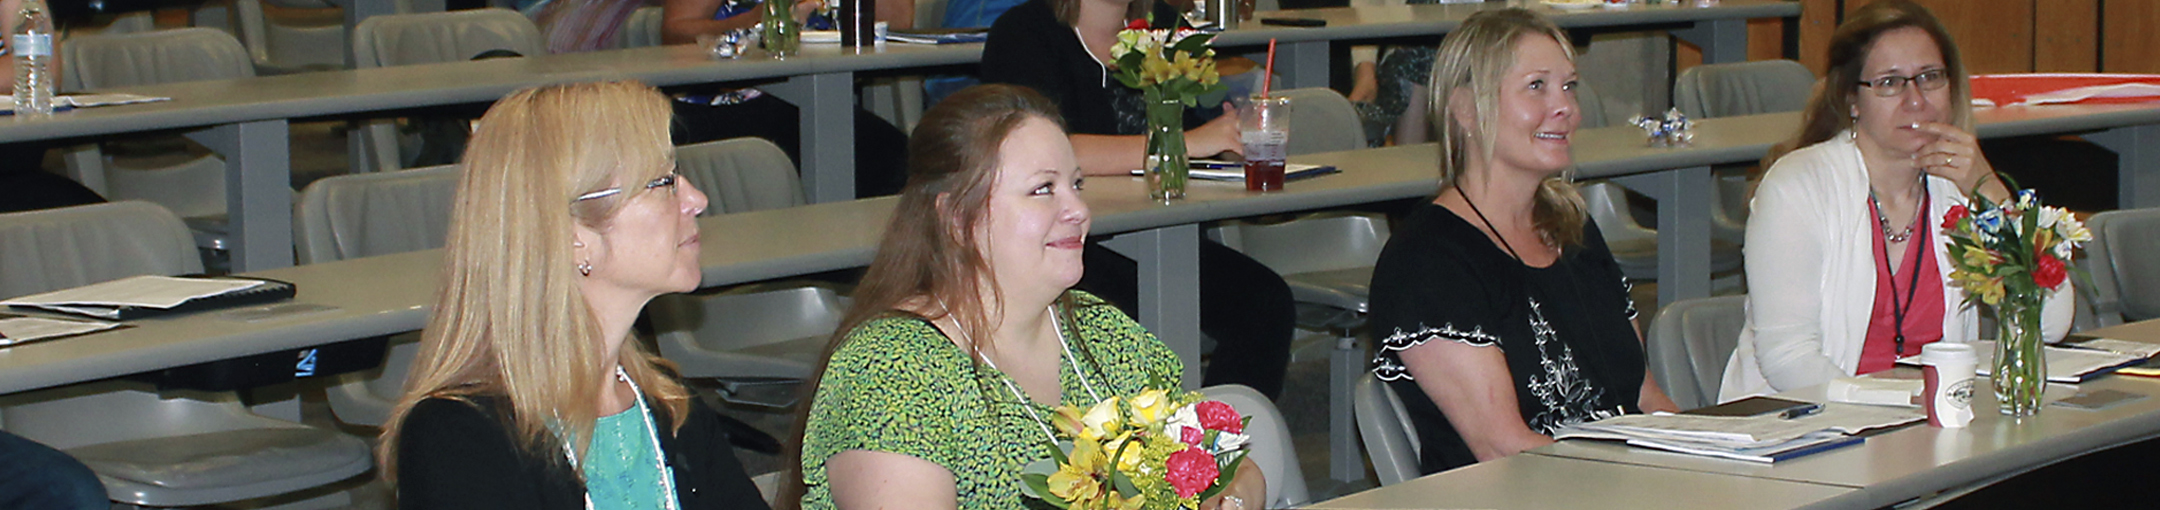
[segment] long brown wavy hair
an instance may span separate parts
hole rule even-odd
[[[896,315],[917,316],[930,321],[950,316],[964,333],[958,340],[978,365],[982,362],[976,345],[989,342],[987,332],[1003,320],[981,301],[986,297],[1002,302],[996,278],[984,254],[984,240],[974,235],[988,218],[989,199],[996,182],[1000,148],[1008,136],[1030,119],[1047,120],[1065,128],[1055,103],[1030,88],[1006,84],[973,85],[942,100],[926,112],[909,139],[908,178],[875,257],[855,291],[853,304],[832,338],[811,381],[820,381],[833,355],[847,343],[853,330],[873,320]],[[792,459],[775,503],[777,509],[798,508],[807,489],[801,480],[801,449],[816,387],[806,386],[791,439],[782,460]],[[1091,304],[1080,303],[1072,292],[1065,292],[1054,307],[1070,332],[1074,310]],[[1075,346],[1087,360],[1094,359],[1084,346]]]
[[[1950,123],[1969,132],[1972,128],[1969,78],[1958,48],[1945,26],[1925,7],[1908,0],[1882,0],[1867,5],[1854,13],[1836,29],[1830,43],[1827,68],[1804,111],[1801,129],[1794,138],[1774,146],[1760,163],[1766,168],[1787,153],[1827,140],[1854,126],[1851,113],[1865,64],[1876,40],[1884,33],[1903,28],[1916,27],[1926,32],[1935,43],[1943,58],[1946,72],[1951,80]]]

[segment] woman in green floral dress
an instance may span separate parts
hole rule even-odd
[[[911,140],[908,182],[876,258],[855,295],[855,303],[827,360],[804,422],[799,485],[782,494],[783,501],[799,496],[803,508],[1025,508],[1019,473],[1025,464],[1047,457],[1052,405],[1087,405],[1108,397],[1179,384],[1184,367],[1170,350],[1115,306],[1071,288],[1082,275],[1081,250],[1091,218],[1079,195],[1081,175],[1053,104],[1030,89],[1007,85],[983,85],[958,92],[927,112]],[[1264,499],[1265,479],[1247,463],[1225,495],[1203,503],[1205,509],[1241,510]]]

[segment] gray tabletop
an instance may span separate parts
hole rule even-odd
[[[1310,505],[1309,508],[1332,510],[1523,509],[1561,509],[1576,508],[1657,510],[1676,509],[1752,509],[1799,506],[1848,494],[1852,488],[1722,474],[1533,455],[1516,455]]]
[[[1975,391],[1974,408],[1981,410],[1967,428],[1949,429],[1916,424],[1871,437],[1862,445],[1772,464],[1747,463],[1631,448],[1622,445],[1591,441],[1565,441],[1531,451],[1533,455],[1845,487],[1855,490],[1810,505],[1820,508],[1878,508],[2035,469],[2077,455],[2160,436],[2160,397],[2160,380],[2127,376],[2104,376],[2077,386],[2050,385],[2050,401],[2077,391],[2118,390],[2148,397],[2095,412],[2047,405],[2038,416],[2015,420],[1993,412],[1996,403],[1991,391]],[[2160,321],[2149,321],[2079,334],[2160,344]],[[1780,396],[1824,402],[1820,387],[1798,389]],[[1801,506],[1765,503],[1763,508]]]

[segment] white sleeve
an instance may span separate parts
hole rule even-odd
[[[1805,170],[1778,166],[1811,164],[1789,158],[1769,170],[1752,203],[1744,242],[1745,272],[1750,288],[1750,306],[1747,313],[1754,334],[1755,360],[1771,386],[1780,391],[1820,384],[1844,373],[1824,352],[1821,311],[1825,280],[1829,276],[1824,263],[1827,243],[1826,221],[1806,182],[1794,175]]]
[[[2050,343],[2062,340],[2072,328],[2076,313],[2076,291],[2073,279],[2066,278],[2061,287],[2044,301],[2041,320],[2043,338]]]
[[[1375,45],[1357,45],[1350,48],[1351,61],[1353,69],[1356,65],[1370,63],[1376,63],[1378,58],[1379,46]]]

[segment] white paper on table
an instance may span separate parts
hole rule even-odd
[[[2145,358],[2138,356],[2100,350],[2046,346],[2044,351],[2048,381],[2059,383],[2079,383],[2088,374],[2137,362]],[[1992,341],[1976,341],[1971,343],[1977,355],[1977,374],[1983,376],[1991,375],[1996,344]],[[1899,359],[1896,363],[1919,366],[1919,355]]]
[[[1681,441],[1739,447],[1767,446],[1823,431],[1832,431],[1849,434],[1871,429],[1912,423],[1926,418],[1919,411],[1912,409],[1837,403],[1826,403],[1818,414],[1788,420],[1775,413],[1748,417],[1706,416],[1673,414],[1626,415],[1573,426],[1555,434],[1554,438],[1640,439]]]
[[[164,101],[172,100],[168,97],[151,96],[132,94],[105,93],[101,94],[80,94],[58,95],[54,97],[54,108],[79,108]],[[0,95],[0,110],[12,111],[14,104],[13,95]]]
[[[2065,346],[2083,349],[2100,350],[2144,358],[2151,358],[2160,354],[2160,344],[2104,338],[2099,338],[2080,342],[2075,342],[2064,344]]]
[[[2160,85],[2144,83],[2122,83],[2118,84],[2089,86],[2030,95],[2015,104],[2028,105],[2038,105],[2072,103],[2094,98],[2133,98],[2146,97],[2160,99]]]
[[[120,279],[96,284],[0,301],[0,305],[7,305],[40,307],[83,305],[111,307],[128,306],[156,308],[170,308],[196,298],[236,292],[267,284],[262,280],[210,278],[187,278],[147,275]]]
[[[119,327],[117,323],[89,321],[66,320],[37,317],[16,317],[0,319],[0,338],[0,346],[7,346],[49,338],[99,331]]]
[[[1869,377],[1839,377],[1829,382],[1825,388],[1825,396],[1832,402],[1873,405],[1885,405],[1909,407],[1915,406],[1912,398],[1924,389],[1924,381],[1919,379],[1893,379]]]

